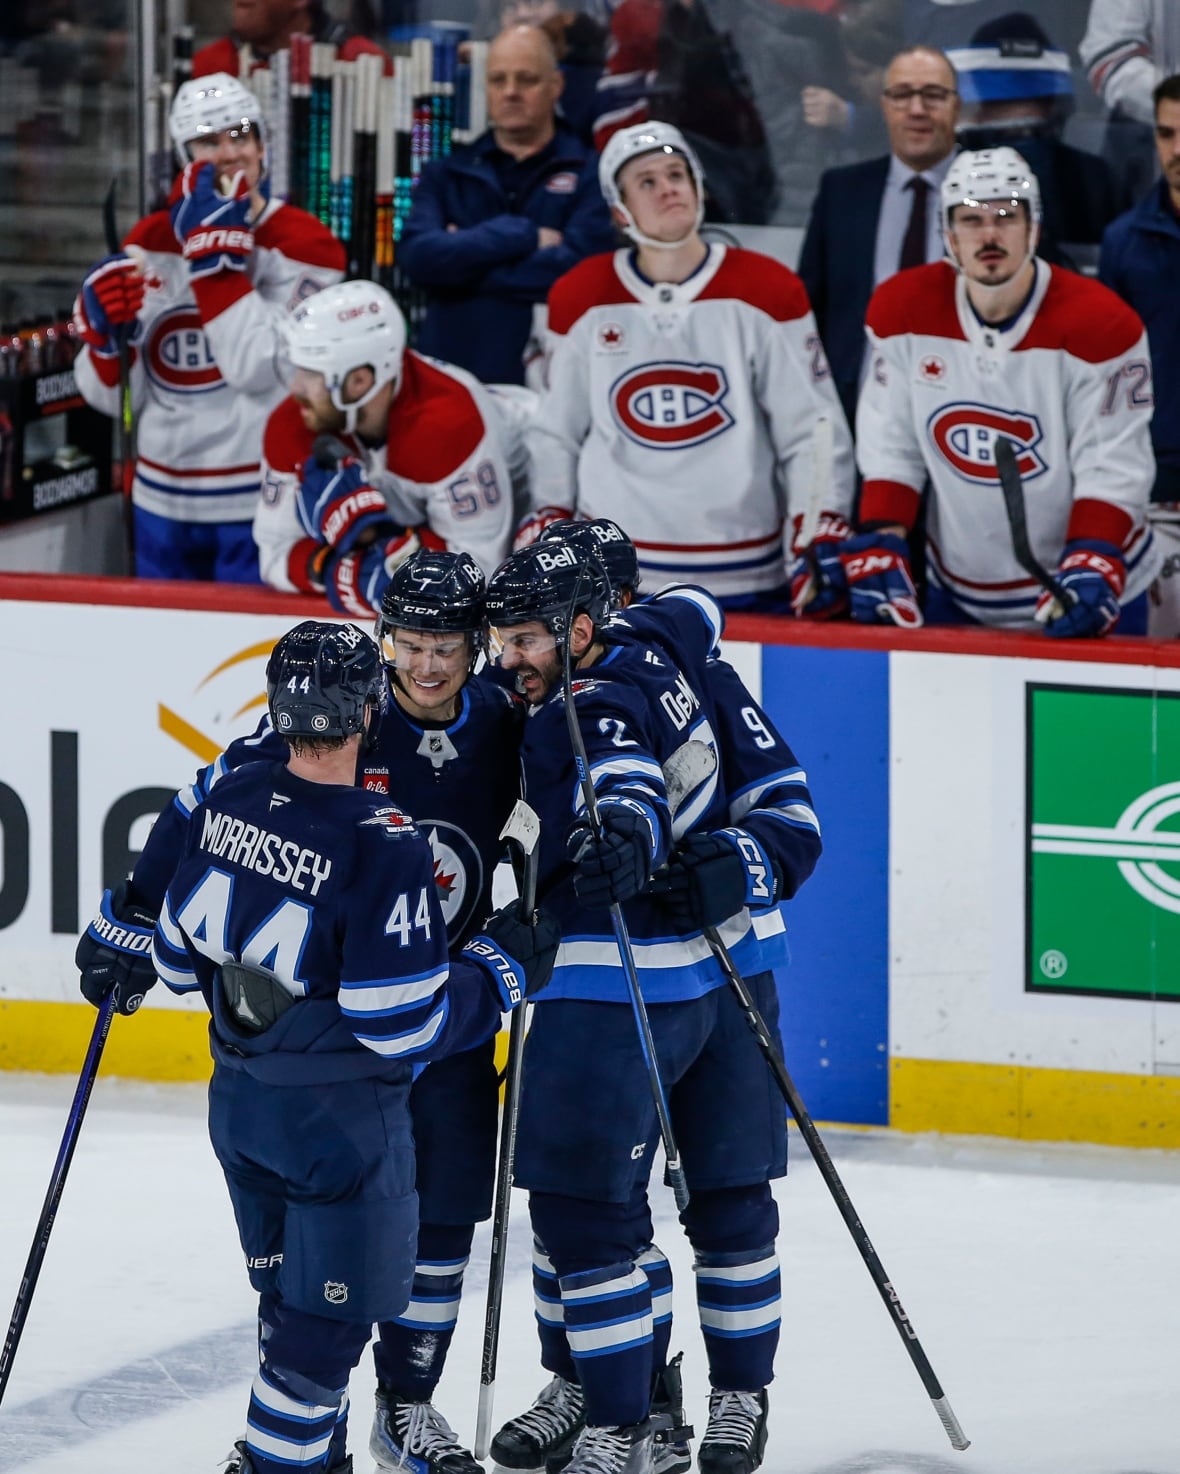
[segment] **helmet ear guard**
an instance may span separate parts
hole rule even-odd
[[[668,123],[650,122],[620,130],[610,137],[599,159],[599,186],[609,208],[623,216],[625,233],[636,243],[656,249],[674,249],[685,243],[704,221],[704,175],[699,159],[679,129]],[[697,199],[696,219],[692,228],[682,239],[672,242],[658,241],[640,231],[624,201],[618,183],[618,175],[630,160],[655,152],[679,155],[687,162],[694,181]]]

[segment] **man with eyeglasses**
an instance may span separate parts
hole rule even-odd
[[[892,149],[889,155],[824,172],[803,243],[798,269],[806,287],[842,403],[852,424],[865,361],[864,317],[873,289],[898,270],[940,258],[942,249],[937,195],[956,149],[955,130],[960,111],[955,72],[941,51],[918,45],[896,54],[888,66],[881,103]]]
[[[138,455],[131,492],[134,520],[134,572],[141,577],[257,583],[261,580],[251,523],[259,497],[262,434],[269,412],[286,394],[280,371],[287,309],[344,277],[345,251],[326,228],[310,214],[270,196],[266,137],[258,100],[238,79],[222,73],[183,83],[172,104],[169,127],[181,168],[168,208],[150,214],[133,227],[122,250],[103,259],[86,276],[75,305],[75,324],[83,346],[74,368],[80,393],[97,409],[113,417],[122,413],[121,356],[128,360]]]
[[[1043,632],[1054,638],[1146,633],[1147,593],[1159,561],[1146,511],[1154,474],[1150,432],[1153,397],[1148,343],[1141,319],[1107,287],[1035,257],[1041,217],[1040,186],[1022,157],[1010,148],[960,153],[940,191],[948,259],[899,274],[875,291],[866,321],[872,358],[858,407],[858,461],[864,481],[858,521],[883,546],[903,547],[926,490],[927,622]],[[892,577],[889,568],[868,566],[847,543],[819,549],[822,597],[844,590],[854,617],[871,617],[871,600]],[[1031,550],[1045,568],[1055,568],[1056,592],[1043,587],[1015,558],[995,452],[1000,436],[1011,442],[1021,478]]]

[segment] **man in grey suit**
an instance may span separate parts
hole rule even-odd
[[[881,101],[891,146],[891,154],[823,173],[802,247],[798,270],[810,298],[838,392],[850,424],[855,423],[855,409],[864,358],[864,317],[873,289],[898,270],[941,258],[944,249],[938,200],[940,187],[956,149],[955,131],[960,108],[955,71],[941,50],[919,45],[897,53],[887,69]]]

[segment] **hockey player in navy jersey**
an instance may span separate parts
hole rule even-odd
[[[156,926],[151,952],[157,972],[175,993],[200,991],[211,1013],[210,1135],[227,1181],[252,1284],[259,1293],[260,1364],[251,1392],[246,1435],[230,1465],[244,1474],[276,1474],[291,1467],[350,1472],[346,1450],[347,1381],[376,1322],[401,1314],[412,1294],[417,1216],[409,1094],[415,1062],[469,1048],[495,1033],[501,1014],[547,982],[558,940],[554,922],[543,916],[522,920],[514,906],[494,914],[460,952],[449,957],[431,850],[414,822],[384,795],[355,786],[356,766],[383,704],[383,676],[375,642],[354,626],[307,621],[279,641],[267,667],[269,715],[289,746],[287,762],[250,762],[227,776],[195,809]]]
[[[710,1367],[710,1419],[698,1457],[704,1474],[748,1474],[761,1460],[779,1319],[776,1209],[768,1181],[785,1170],[786,1133],[780,1100],[702,932],[716,923],[774,1029],[778,1011],[771,968],[786,961],[784,904],[813,868],[821,845],[803,776],[753,703],[734,702],[723,739],[713,727],[723,716],[697,694],[662,646],[612,642],[609,586],[599,558],[541,540],[515,553],[491,579],[487,600],[491,647],[534,709],[521,748],[530,801],[542,813],[541,888],[563,925],[551,1001],[536,1011],[526,1049],[515,1181],[530,1190],[543,1364],[555,1375],[533,1408],[500,1431],[491,1451],[505,1468],[535,1469],[569,1454],[569,1434],[579,1427],[568,1466],[576,1474],[639,1474],[687,1467],[686,1450],[673,1439],[656,1451],[649,1412],[656,1372],[665,1364],[670,1334],[670,1268],[653,1241],[646,1185],[659,1132],[607,907],[622,902],[691,1196],[682,1220],[695,1249],[698,1293]],[[588,825],[565,725],[562,661],[567,640],[574,672],[571,690],[601,811],[601,838]],[[728,757],[673,816],[663,778],[687,739]],[[646,893],[652,874],[671,861],[661,895]],[[707,841],[708,863],[692,859],[698,835]]]
[[[495,682],[472,674],[482,634],[484,579],[478,565],[466,553],[420,552],[394,572],[377,625],[390,695],[375,741],[359,756],[355,781],[411,812],[431,847],[440,903],[451,947],[461,946],[491,909],[492,876],[502,848],[499,833],[519,791],[518,752],[524,705]],[[411,1093],[420,1205],[419,1257],[410,1304],[398,1318],[381,1323],[374,1349],[379,1396],[369,1449],[383,1467],[395,1467],[406,1457],[416,1474],[474,1474],[478,1467],[430,1400],[444,1365],[457,1318],[462,1284],[476,1222],[488,1217],[491,1209],[498,1100],[492,1041],[488,1040],[421,1071]],[[285,760],[288,746],[268,715],[251,736],[237,740],[187,788],[180,791],[155,825],[118,909],[150,928],[194,810],[235,767],[261,757]],[[101,967],[97,979],[83,973],[83,990],[97,1004],[108,982]]]

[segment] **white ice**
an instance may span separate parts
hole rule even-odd
[[[822,1180],[793,1132],[791,1173],[779,1189],[784,1297],[783,1332],[772,1394],[768,1474],[1180,1474],[1180,1153],[1049,1146],[828,1129],[824,1139],[972,1448],[955,1453]],[[201,1087],[100,1082],[93,1097],[0,1415],[0,1474],[213,1474],[242,1429],[253,1355],[252,1303],[225,1191],[206,1137]],[[0,1324],[6,1326],[69,1108],[74,1082],[63,1078],[0,1076]],[[515,1195],[496,1401],[497,1421],[522,1409],[542,1384],[532,1323],[525,1202]],[[486,1225],[477,1236],[456,1342],[436,1401],[467,1441],[474,1435],[488,1246]],[[684,1348],[687,1412],[702,1427],[707,1388],[687,1251],[666,1190],[655,1190],[657,1237],[677,1271],[675,1348]],[[358,1474],[368,1474],[373,1369],[367,1353],[352,1382],[352,1444]]]

